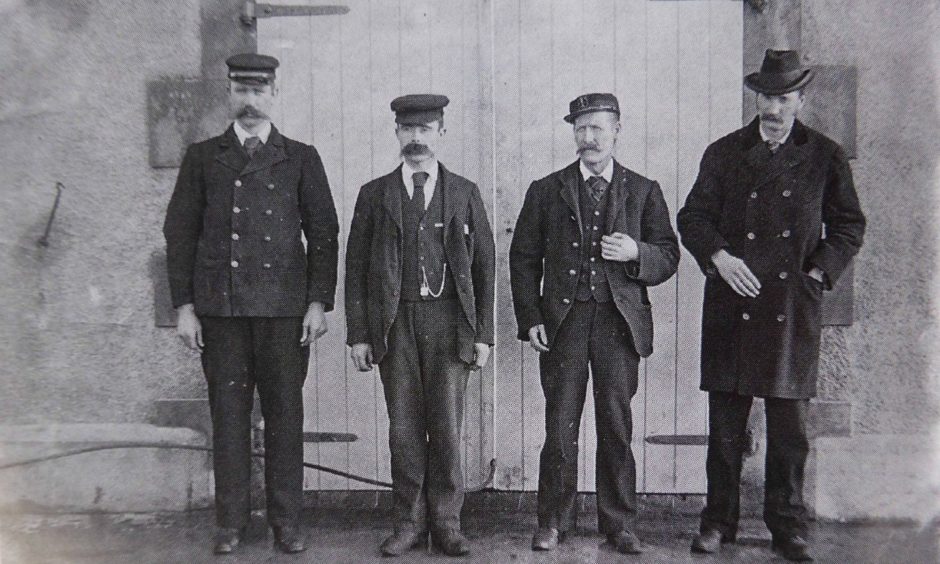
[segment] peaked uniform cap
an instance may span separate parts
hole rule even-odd
[[[271,56],[253,53],[240,53],[227,58],[226,63],[229,69],[228,76],[231,80],[242,82],[257,83],[261,83],[265,84],[271,82],[275,77],[275,70],[279,65],[279,61],[275,58]]]
[[[443,108],[449,104],[448,96],[433,94],[409,94],[394,99],[390,105],[392,110],[396,115],[395,123],[404,124],[426,124],[443,118]]]
[[[572,124],[578,116],[589,113],[602,111],[616,113],[619,118],[620,113],[619,104],[615,95],[608,93],[590,93],[579,96],[570,102],[569,107],[569,114],[562,119]]]

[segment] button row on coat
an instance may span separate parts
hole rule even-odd
[[[242,180],[238,179],[237,178],[234,182],[234,187],[239,187],[243,186]],[[267,185],[267,189],[272,190],[275,188],[275,184],[271,183]]]
[[[783,231],[780,234],[782,238],[789,238],[792,234],[791,230],[787,229]],[[755,240],[757,236],[754,232],[747,232],[746,236],[748,240]]]
[[[230,263],[232,268],[238,268],[240,264],[238,260],[234,260]],[[262,267],[265,269],[269,269],[271,268],[271,264],[269,263],[263,263]]]
[[[786,320],[786,316],[783,314],[778,314],[776,318],[777,322],[782,322]],[[742,319],[746,321],[750,320],[750,316],[749,313],[745,312],[742,315]]]
[[[784,198],[788,198],[792,195],[792,191],[789,189],[784,189],[781,194]],[[755,199],[759,196],[757,191],[753,191],[749,194],[751,199]]]
[[[231,235],[231,239],[235,241],[241,240],[240,239],[240,235],[237,233],[233,232]],[[265,235],[262,239],[266,242],[270,242],[271,241],[271,237],[269,235]]]

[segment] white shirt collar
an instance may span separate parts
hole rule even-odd
[[[614,170],[614,160],[612,157],[608,164],[599,176],[601,176],[609,185],[612,181]],[[579,160],[579,167],[584,181],[596,175],[586,167],[583,161]]]
[[[766,134],[761,123],[759,127],[760,135],[763,141],[766,142],[772,140]],[[787,140],[789,136],[792,131],[792,124],[791,127],[783,137],[778,141],[779,145],[783,145]]]
[[[438,175],[439,163],[435,160],[432,166],[426,171],[422,171],[412,168],[407,161],[403,159],[402,164],[402,179],[409,197],[413,197],[414,184],[412,175],[417,172],[425,172],[430,176],[424,186],[424,197],[425,210],[428,207],[433,196],[436,185]]]
[[[259,138],[261,142],[266,144],[272,129],[271,121],[269,121],[264,124],[257,134],[251,134],[242,127],[237,120],[233,122],[235,132],[241,145],[244,145],[245,140],[250,137],[255,136]]]

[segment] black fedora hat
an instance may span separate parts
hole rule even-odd
[[[812,81],[814,74],[813,69],[801,66],[798,52],[793,50],[779,50],[767,49],[759,72],[749,74],[744,78],[745,85],[756,92],[771,95],[782,95],[803,88]]]

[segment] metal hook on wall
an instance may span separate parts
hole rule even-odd
[[[49,237],[51,229],[57,209],[60,203],[62,192],[65,187],[62,183],[57,181],[55,186],[56,188],[56,195],[53,206],[50,212],[44,232],[43,236],[38,240],[37,244],[42,247],[48,247],[49,243]]]

